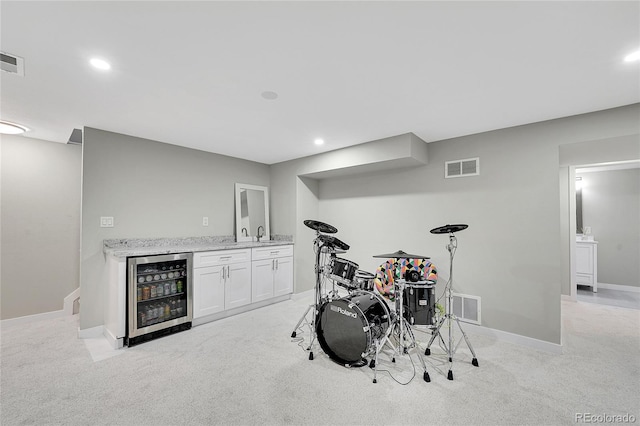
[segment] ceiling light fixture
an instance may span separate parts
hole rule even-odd
[[[634,62],[640,60],[640,50],[638,50],[626,56],[624,59],[625,62]]]
[[[98,58],[91,58],[90,63],[94,68],[105,71],[110,70],[111,66],[109,63],[102,59]]]
[[[24,126],[14,123],[8,121],[0,120],[0,133],[5,134],[20,134],[30,130],[30,129]]]
[[[273,100],[277,99],[279,95],[275,92],[271,91],[265,91],[261,93],[261,95],[262,97],[267,100]]]
[[[322,145],[324,144],[324,140],[320,138],[318,138],[314,140],[315,145]]]

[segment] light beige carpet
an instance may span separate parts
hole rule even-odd
[[[455,381],[446,380],[446,364],[441,356],[425,357],[432,381],[425,384],[416,358],[417,377],[407,385],[397,384],[388,373],[379,372],[377,385],[372,383],[373,373],[368,367],[347,369],[334,363],[316,347],[314,361],[308,361],[306,351],[289,337],[308,300],[288,301],[208,324],[124,350],[111,357],[106,350],[94,360],[89,346],[77,338],[78,318],[70,317],[2,328],[1,356],[0,421],[3,426],[25,424],[94,425],[315,424],[419,425],[576,424],[576,414],[640,416],[637,394],[640,378],[640,311],[591,304],[563,302],[563,327],[564,355],[540,352],[472,333],[472,327],[466,327],[481,365],[473,368],[466,346],[462,343],[454,365]],[[398,381],[407,382],[413,373],[410,357],[403,357],[395,364],[382,360],[379,368],[389,370]]]

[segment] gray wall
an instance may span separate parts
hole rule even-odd
[[[455,273],[456,288],[459,292],[482,296],[484,326],[560,344],[560,303],[561,283],[568,278],[569,263],[562,251],[569,250],[567,238],[561,240],[561,217],[568,214],[568,207],[561,206],[559,146],[595,140],[594,144],[603,148],[609,138],[638,134],[638,116],[640,108],[636,105],[432,143],[428,145],[429,162],[426,166],[350,177],[320,180],[317,199],[301,194],[295,178],[321,161],[321,155],[272,165],[272,193],[283,202],[272,205],[272,218],[287,217],[288,221],[275,222],[278,232],[297,234],[296,262],[304,257],[313,258],[310,236],[297,223],[312,217],[295,216],[296,223],[289,222],[298,199],[304,196],[309,204],[318,203],[318,219],[339,227],[338,237],[353,247],[343,256],[360,263],[362,268],[370,270],[379,263],[372,255],[400,249],[431,255],[445,278],[448,274],[447,241],[428,233],[429,228],[462,221],[471,227],[460,233]],[[444,180],[444,161],[467,158],[479,156],[481,176]],[[313,273],[307,279],[296,273],[296,292],[313,288]]]
[[[1,265],[0,270],[1,320],[63,309],[63,299],[75,290],[79,284],[80,210],[80,189],[81,147],[43,141],[20,136],[2,135],[0,139],[1,223]]]
[[[598,282],[603,283],[640,287],[640,169],[623,170],[607,171],[576,174],[582,178],[583,210],[583,220],[584,226],[590,226],[595,239],[598,243]]]
[[[269,166],[258,163],[85,127],[83,150],[81,311],[79,328],[84,329],[103,325],[102,289],[104,285],[103,276],[105,260],[102,248],[102,240],[112,238],[137,238],[230,235],[235,234],[234,221],[235,182],[266,186],[270,185]],[[115,228],[99,228],[100,216],[114,216]],[[202,227],[202,216],[208,216],[210,226]]]

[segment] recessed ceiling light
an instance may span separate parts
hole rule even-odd
[[[29,130],[27,127],[14,123],[2,120],[0,120],[0,133],[5,134],[20,134],[25,132]]]
[[[624,59],[625,62],[632,62],[640,60],[640,50],[638,50],[626,56]]]
[[[260,95],[265,99],[270,100],[274,100],[278,98],[279,95],[275,92],[271,91],[265,91]]]
[[[112,67],[109,63],[102,59],[98,58],[93,58],[90,60],[90,64],[94,67],[100,70],[108,70]]]
[[[318,138],[314,140],[314,143],[317,145],[322,145],[324,144],[324,140],[320,138]]]

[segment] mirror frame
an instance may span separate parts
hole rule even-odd
[[[270,239],[269,196],[269,188],[264,186],[236,183],[235,186],[235,209],[236,231],[236,242],[247,241],[253,241],[256,236],[251,236],[251,232],[249,232],[249,236],[246,237],[242,235],[241,216],[241,194],[242,190],[252,190],[263,191],[264,195],[265,226],[265,235],[261,238],[268,240]]]

